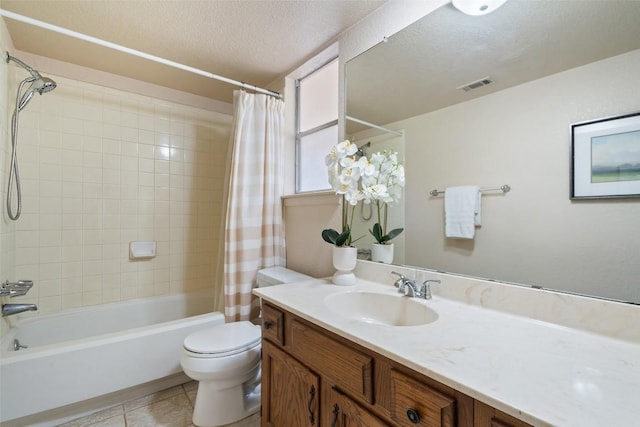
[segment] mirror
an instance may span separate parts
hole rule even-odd
[[[447,4],[346,63],[346,116],[403,132],[406,176],[404,215],[404,261],[395,262],[424,268],[640,304],[640,250],[636,247],[640,229],[640,198],[570,200],[571,124],[640,111],[640,2],[618,1],[599,2],[510,0],[495,12],[481,17],[466,16]],[[507,184],[513,189],[508,193],[486,191],[482,198],[482,222],[473,240],[444,238],[443,195],[431,196],[429,191],[459,185],[497,187]],[[359,145],[384,132],[347,119],[345,133]]]

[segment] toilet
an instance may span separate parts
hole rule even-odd
[[[199,427],[215,427],[236,422],[255,413],[260,410],[261,350],[261,327],[245,320],[216,326],[198,331],[184,338],[181,366],[186,375],[199,382],[193,416],[193,424]],[[257,277],[258,287],[301,281],[311,280],[311,277],[282,267],[271,267],[259,271]]]

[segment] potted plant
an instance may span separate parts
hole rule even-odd
[[[353,242],[351,232],[355,208],[359,201],[363,199],[363,194],[359,187],[362,174],[362,167],[366,162],[366,158],[356,159],[357,146],[349,141],[345,140],[334,145],[325,160],[327,166],[331,188],[338,194],[342,196],[341,217],[342,227],[340,232],[333,229],[326,229],[322,231],[322,238],[327,242],[333,245],[333,263],[337,271],[333,278],[334,284],[346,285],[355,284],[355,277],[351,271],[355,268],[357,257],[357,248],[350,246]]]
[[[372,260],[388,263],[393,261],[393,245],[390,241],[402,233],[403,228],[388,229],[388,208],[390,204],[394,204],[400,201],[404,184],[404,168],[398,161],[398,152],[384,150],[386,151],[374,153],[369,161],[370,173],[363,173],[362,182],[363,199],[365,203],[375,203],[377,221],[369,231],[376,241],[372,247]]]

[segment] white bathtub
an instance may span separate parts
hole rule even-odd
[[[213,293],[198,293],[148,298],[65,311],[21,320],[3,337],[0,349],[0,421],[12,420],[98,397],[161,379],[181,372],[180,361],[183,340],[190,332],[225,322],[222,313],[211,312],[213,305]],[[16,338],[29,348],[13,352],[13,342]]]

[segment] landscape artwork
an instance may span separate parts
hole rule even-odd
[[[601,136],[591,138],[591,183],[597,183],[631,181],[640,180],[640,130],[635,131]]]

